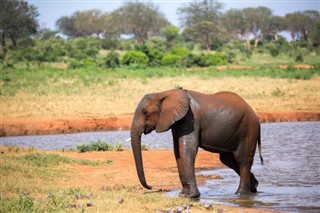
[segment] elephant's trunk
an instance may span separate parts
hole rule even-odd
[[[153,188],[146,183],[146,181],[143,166],[141,148],[141,137],[142,133],[141,131],[137,131],[134,124],[133,123],[131,130],[131,140],[132,148],[134,156],[136,167],[137,172],[140,182],[144,187],[148,189],[152,189]]]

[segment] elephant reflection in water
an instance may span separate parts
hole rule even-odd
[[[260,123],[255,113],[249,105],[238,95],[230,92],[220,92],[208,95],[180,88],[163,92],[148,94],[144,96],[136,108],[131,128],[131,142],[137,171],[140,182],[146,189],[152,189],[146,182],[143,166],[141,151],[141,137],[142,133],[147,134],[155,130],[160,133],[172,129],[174,148],[174,152],[178,168],[182,189],[181,194],[187,197],[194,198],[199,197],[200,193],[197,187],[194,167],[196,155],[199,147],[210,152],[219,153],[221,162],[235,171],[240,177],[240,182],[236,193],[243,194],[253,193],[257,192],[258,181],[250,170],[252,165],[257,145],[258,145],[261,162],[264,163],[261,154],[260,131]]]

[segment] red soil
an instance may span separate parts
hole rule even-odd
[[[134,115],[128,114],[124,115],[103,117],[73,117],[51,118],[2,118],[0,121],[1,126],[0,129],[0,136],[34,135],[56,134],[63,133],[70,133],[92,131],[124,130],[129,129]],[[320,121],[320,111],[293,111],[288,112],[256,112],[261,122],[285,122],[308,121]]]

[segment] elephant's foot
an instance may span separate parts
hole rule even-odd
[[[250,179],[250,191],[253,193],[257,193],[257,188],[259,184],[258,180],[257,180],[253,174],[251,172]]]
[[[257,188],[259,184],[259,183],[255,178],[253,174],[252,173],[250,180],[250,184],[239,183],[241,184],[240,185],[237,191],[236,190],[236,194],[246,194],[257,193]]]
[[[200,197],[200,193],[197,187],[195,186],[185,185],[180,193],[180,195],[185,197],[192,198],[196,198]]]
[[[244,188],[240,186],[236,192],[235,194],[251,194],[251,192],[248,188]]]

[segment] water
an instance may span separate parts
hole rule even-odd
[[[115,144],[119,142],[123,143],[124,147],[131,148],[131,144],[129,141],[130,135],[130,131],[109,131],[107,132],[90,132],[67,134],[46,135],[28,136],[22,136],[4,137],[0,137],[0,145],[16,145],[26,147],[34,147],[38,149],[45,150],[75,149],[79,144],[83,143],[87,143],[94,142],[100,140],[108,143],[114,146]],[[158,134],[154,132],[148,135],[143,135],[142,139],[142,143],[146,144],[150,148],[167,149],[173,147],[172,140],[171,132],[167,131],[169,132]]]
[[[235,172],[230,169],[219,169],[207,171],[198,171],[204,175],[214,174],[219,175],[223,179],[215,180],[209,180],[204,185],[198,186],[201,193],[201,201],[209,203],[258,208],[271,209],[283,212],[320,212],[320,166],[319,162],[320,152],[320,122],[303,122],[299,123],[280,123],[262,124],[262,149],[265,165],[261,165],[257,155],[252,170],[256,177],[260,183],[257,195],[241,196],[234,194],[238,186],[239,178]],[[120,141],[124,142],[124,146],[129,148],[131,143],[125,142],[129,137],[129,131],[115,131],[113,132],[81,133],[62,135],[36,136],[8,137],[0,138],[0,145],[16,145],[29,147],[31,146],[45,150],[74,148],[80,143],[101,140],[114,144]],[[154,133],[142,137],[142,142],[151,148],[172,148],[172,141],[171,132],[158,134]],[[168,194],[173,197],[178,194],[179,190],[174,190]]]

